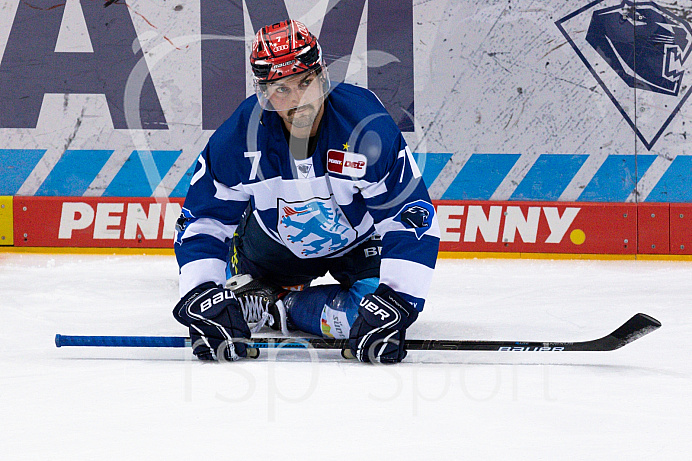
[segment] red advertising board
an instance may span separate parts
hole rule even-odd
[[[100,197],[25,197],[15,196],[14,201],[14,246],[57,247],[172,248],[176,221],[180,215],[183,199]]]
[[[613,203],[483,201],[434,201],[440,226],[441,240],[440,250],[446,252],[484,252],[598,254],[692,254],[692,205]],[[28,247],[172,248],[176,221],[179,217],[184,199],[101,197],[28,197],[14,196],[14,246]]]
[[[670,253],[680,255],[692,255],[692,204],[678,203],[670,203]]]
[[[638,254],[670,254],[670,207],[668,203],[640,203],[637,208],[638,216]]]
[[[635,254],[637,249],[637,221],[636,204],[605,203],[537,202],[435,201],[441,234],[441,251],[462,252],[517,252],[550,253],[614,254]]]

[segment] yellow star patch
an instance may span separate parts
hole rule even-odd
[[[344,143],[343,145],[343,149],[346,151],[348,151],[349,147],[348,141],[347,143]]]

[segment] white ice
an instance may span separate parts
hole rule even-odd
[[[489,352],[411,352],[403,364],[384,367],[345,361],[336,352],[287,351],[237,363],[199,363],[184,349],[55,348],[54,334],[105,335],[187,335],[170,315],[177,298],[177,267],[173,256],[40,255],[0,253],[0,460],[56,460],[248,460],[339,459],[423,460],[446,459],[487,460],[690,460],[692,445],[692,262],[652,261],[440,260],[426,309],[409,331],[409,338],[423,338],[574,341],[593,339],[609,333],[638,311],[660,319],[664,327],[614,352],[515,353]]]

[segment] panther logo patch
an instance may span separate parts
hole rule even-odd
[[[404,212],[402,213],[401,218],[402,223],[408,224],[408,227],[417,228],[425,227],[429,225],[429,218],[430,214],[428,210],[420,206],[414,206],[409,208]]]
[[[404,206],[394,219],[399,222],[405,227],[409,229],[414,229],[416,235],[418,239],[431,227],[434,214],[434,209],[431,204],[420,200],[410,203]]]

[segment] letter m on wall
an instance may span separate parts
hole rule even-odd
[[[102,1],[79,1],[93,52],[63,52],[55,51],[67,3],[53,0],[20,0],[4,54],[0,63],[0,128],[36,128],[44,93],[87,94],[105,94],[115,129],[138,128],[127,126],[125,114],[125,90],[128,79],[135,69],[145,75],[140,91],[136,91],[134,107],[139,107],[139,118],[143,129],[167,129],[166,121],[139,44],[128,6],[123,2],[115,3],[105,9]]]
[[[245,32],[243,3],[245,3],[252,24],[250,29],[256,31],[260,28],[289,18],[284,0],[225,0],[202,0],[201,6],[202,20],[202,35],[211,38],[202,42],[202,79],[204,116],[203,129],[216,129],[230,115],[228,107],[236,107],[245,97],[245,76],[249,65],[246,60],[244,40],[210,39],[215,36],[244,37]],[[413,0],[367,0],[367,44],[368,51],[378,51],[375,56],[389,56],[384,66],[372,61],[368,63],[368,87],[377,94],[402,131],[413,131],[414,102],[413,59]],[[361,20],[366,4],[366,0],[330,0],[318,36],[328,66],[336,62],[335,66],[330,66],[330,77],[335,81],[343,81],[348,58],[352,53]],[[318,32],[313,24],[307,23],[308,28],[314,33]]]

